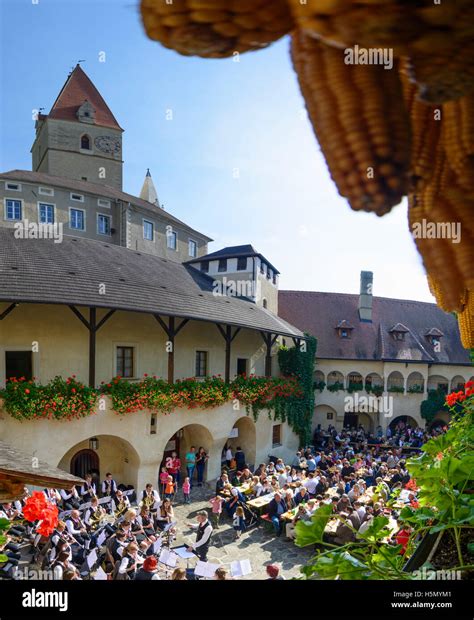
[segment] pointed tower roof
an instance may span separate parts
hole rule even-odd
[[[159,199],[152,179],[151,174],[148,168],[143,185],[140,194],[140,198],[149,202],[150,203],[160,207]]]
[[[82,69],[78,63],[68,77],[49,113],[49,117],[55,119],[74,121],[78,120],[77,114],[78,110],[86,101],[92,105],[95,113],[95,124],[116,129],[123,131],[114,116],[97,89],[90,79]]]

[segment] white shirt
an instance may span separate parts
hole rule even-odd
[[[197,549],[205,544],[209,539],[211,535],[213,529],[208,519],[205,523],[206,527],[205,527],[203,535],[199,542],[193,543],[195,544],[190,545],[194,550]],[[200,524],[191,524],[192,528],[197,530]]]
[[[310,494],[314,494],[318,483],[316,479],[312,478],[308,478],[303,484],[306,488]]]
[[[232,450],[230,448],[226,450],[226,452],[225,457],[226,461],[231,461],[233,457],[232,452]]]

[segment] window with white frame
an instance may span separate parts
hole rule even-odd
[[[5,186],[7,190],[14,191],[21,191],[22,189],[21,184],[17,183],[9,182],[5,182]]]
[[[80,194],[76,193],[70,193],[70,199],[73,201],[80,202],[84,202],[84,196]]]
[[[204,377],[207,375],[208,359],[208,351],[198,350],[195,357],[195,377]]]
[[[167,246],[169,249],[176,250],[177,248],[177,233],[174,231],[169,231],[167,234]]]
[[[5,219],[10,220],[22,220],[22,203],[20,200],[6,199],[5,204]]]
[[[189,256],[194,257],[198,256],[197,255],[197,244],[194,240],[190,239],[189,240],[188,248]]]
[[[45,203],[39,203],[39,222],[46,224],[54,224],[54,205]]]
[[[39,190],[39,194],[49,196],[54,196],[54,189],[50,188],[42,187],[40,185],[38,192]]]
[[[116,375],[125,378],[130,378],[134,377],[135,352],[134,347],[130,346],[116,346]]]
[[[154,239],[154,225],[151,221],[143,220],[143,236],[145,240],[153,241]]]
[[[97,230],[98,234],[105,235],[111,235],[111,220],[110,216],[102,214],[97,214]]]
[[[83,210],[70,208],[70,219],[69,228],[77,230],[85,230],[85,213]]]
[[[103,199],[99,198],[97,202],[99,207],[108,208],[110,208],[111,205],[110,200]]]

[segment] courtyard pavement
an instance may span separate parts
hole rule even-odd
[[[313,546],[302,548],[296,547],[294,543],[286,540],[284,533],[280,537],[276,537],[272,531],[262,523],[244,532],[238,541],[234,539],[234,532],[231,520],[223,512],[219,529],[214,530],[208,556],[208,562],[219,564],[230,571],[230,563],[236,560],[250,560],[253,573],[240,579],[267,579],[265,568],[268,564],[277,563],[280,567],[282,575],[287,579],[301,576],[300,569],[314,554]],[[187,522],[195,522],[196,512],[205,509],[211,514],[209,499],[215,496],[213,482],[202,487],[194,487],[191,492],[191,504],[184,504],[180,490],[174,502],[175,517],[178,522],[177,540],[173,543],[173,547],[195,540],[195,533],[186,526]],[[189,567],[193,567],[197,561],[193,559],[189,559]],[[186,567],[186,561],[179,559],[179,566]]]

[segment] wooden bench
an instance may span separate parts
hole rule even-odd
[[[274,528],[272,520],[269,514],[264,514],[260,516],[260,518],[263,522],[266,529],[268,531],[274,532]]]

